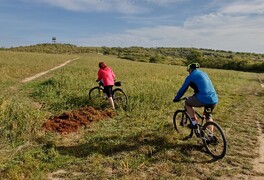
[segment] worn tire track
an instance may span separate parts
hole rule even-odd
[[[255,159],[253,163],[254,167],[254,171],[261,174],[262,175],[261,177],[257,177],[257,179],[264,179],[263,174],[264,176],[264,122],[257,121],[258,128],[258,132],[259,134],[258,139],[259,145],[258,149],[259,157]],[[259,81],[262,88],[264,87],[264,84],[261,79],[259,75],[258,77]],[[262,107],[261,104],[258,107]],[[261,112],[261,108],[259,109]]]
[[[71,59],[53,68],[43,72],[37,74],[33,76],[28,77],[21,81],[23,83],[31,81],[50,72],[51,71],[55,70],[64,66],[71,62],[72,61],[80,59],[78,58],[74,58],[76,59]]]
[[[264,175],[264,135],[263,131],[264,133],[264,128],[262,123],[258,122],[258,126],[259,134],[260,134],[258,138],[259,146],[259,150],[258,148],[259,153],[259,157],[254,160],[254,171],[256,171],[256,172]],[[263,175],[262,178],[264,179]]]

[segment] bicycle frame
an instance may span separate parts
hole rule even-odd
[[[98,83],[98,87],[104,89],[103,83],[100,81]]]
[[[195,109],[195,113],[198,116],[198,119],[201,119],[203,121],[200,123],[201,126],[203,123],[205,118],[204,115],[199,114]],[[190,115],[188,113],[185,107],[185,112],[189,119],[191,120],[191,118]],[[199,123],[198,123],[199,124]]]
[[[203,126],[204,122],[205,116],[200,114],[195,110],[194,111],[198,118],[198,120],[201,119],[201,123],[199,123],[199,120],[197,124],[198,126],[198,131],[200,131],[200,128]],[[190,134],[189,134],[188,138],[192,138],[194,131],[196,135],[196,137],[200,137],[200,132],[195,132],[195,129],[192,129]],[[186,107],[184,105],[184,110],[186,115],[188,118],[191,124],[191,120],[192,121],[190,116],[187,111]],[[180,101],[185,100],[188,98],[183,98],[181,99],[180,100]]]

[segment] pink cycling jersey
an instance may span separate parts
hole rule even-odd
[[[98,71],[98,81],[101,81],[102,79],[104,86],[109,86],[114,85],[115,75],[111,68],[107,67],[104,67],[102,70],[101,67]]]

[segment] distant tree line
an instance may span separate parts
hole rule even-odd
[[[40,53],[57,54],[75,54],[86,53],[90,53],[99,52],[99,49],[101,48],[95,47],[88,47],[90,48],[85,47],[81,47],[74,45],[68,44],[52,43],[43,43],[45,44],[40,44],[28,46],[23,46],[7,48],[1,48],[2,50],[6,50],[22,52],[36,52]]]
[[[208,49],[186,48],[167,48],[162,47],[154,48],[132,47],[127,48],[111,47],[113,48],[106,47],[102,47],[102,53],[108,55],[116,55],[120,58],[136,61],[155,63],[159,63],[175,65],[187,65],[192,62],[198,62],[202,67],[211,68],[223,69],[245,71],[260,72],[264,72],[264,54],[237,52],[218,50]]]
[[[211,68],[234,70],[245,71],[260,72],[264,72],[264,54],[226,51],[222,50],[190,48],[171,48],[167,47],[147,48],[134,46],[125,48],[117,47],[80,47],[75,45],[67,44],[58,44],[55,43],[51,44],[40,44],[29,46],[25,46],[6,48],[0,48],[0,50],[4,50],[24,52],[38,52],[42,53],[63,54],[71,54],[94,53],[100,53],[106,55],[115,55],[120,58],[128,60],[135,61],[154,63],[158,63],[176,65],[186,65],[192,62],[198,62],[202,67]]]

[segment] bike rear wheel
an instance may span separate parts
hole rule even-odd
[[[115,104],[116,108],[123,108],[123,109],[127,106],[128,102],[128,98],[124,91],[122,89],[118,88],[117,88],[113,90],[113,100]]]
[[[89,92],[89,99],[93,101],[102,101],[105,97],[103,92],[103,88],[99,87],[96,87],[92,88]]]
[[[207,121],[203,127],[202,136],[203,143],[207,151],[216,159],[220,159],[224,157],[226,153],[227,147],[227,142],[224,134],[222,129],[217,123],[210,121],[208,123]]]
[[[188,128],[188,124],[190,124],[190,119],[189,121],[187,114],[186,116],[185,110],[177,110],[174,114],[173,118],[173,122],[175,130],[180,134],[186,137],[189,135],[191,130]]]

